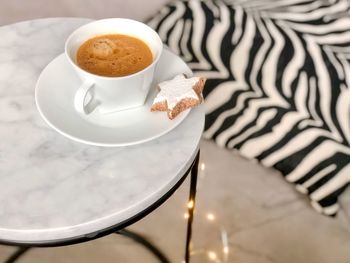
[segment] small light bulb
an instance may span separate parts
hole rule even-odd
[[[226,254],[230,253],[229,252],[229,247],[225,246],[223,249],[223,253]]]
[[[195,201],[191,200],[187,203],[189,204],[187,205],[189,209],[192,209],[194,206],[194,202]]]
[[[184,214],[184,218],[187,219],[189,218],[189,214],[187,212]]]
[[[201,163],[200,168],[203,172],[205,169],[205,163]]]
[[[215,252],[211,251],[209,251],[208,254],[209,259],[214,261],[215,260],[217,259],[217,256]]]
[[[210,221],[214,221],[215,219],[215,215],[212,213],[208,213],[207,215],[207,219]]]

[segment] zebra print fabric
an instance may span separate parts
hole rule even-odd
[[[299,191],[308,195],[314,208],[327,215],[335,215],[339,208],[338,198],[350,182],[350,30],[349,3],[345,0],[318,0],[314,1],[302,0],[238,0],[230,2],[210,0],[172,1],[148,22],[159,33],[162,39],[170,48],[184,59],[196,74],[208,78],[205,91],[206,117],[205,138],[214,140],[218,145],[234,150],[238,150],[240,154],[250,159],[256,159],[265,166],[274,168],[280,171],[288,182],[294,183]]]

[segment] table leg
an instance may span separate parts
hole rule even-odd
[[[148,240],[144,237],[136,233],[129,230],[124,229],[122,230],[116,232],[116,233],[127,237],[142,245],[149,250],[152,254],[158,258],[161,263],[170,263],[170,262],[166,256],[154,245]]]
[[[190,188],[188,207],[188,215],[187,226],[186,241],[185,254],[185,258],[184,263],[189,263],[190,261],[191,244],[192,232],[192,226],[193,222],[194,210],[196,202],[197,181],[198,173],[199,160],[200,156],[200,151],[198,151],[196,158],[191,169]]]
[[[12,263],[16,261],[18,259],[30,249],[32,247],[19,247],[16,252],[15,252],[4,262],[7,263]]]

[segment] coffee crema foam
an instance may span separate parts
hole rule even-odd
[[[76,60],[79,67],[91,73],[102,76],[113,77],[127,76],[142,70],[148,66],[153,62],[153,58],[152,53],[148,46],[141,40],[130,36],[119,34],[110,34],[95,37],[88,40],[81,45],[78,50]]]

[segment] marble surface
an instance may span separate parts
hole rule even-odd
[[[0,27],[1,40],[0,45],[0,211],[0,239],[14,241],[32,241],[55,240],[83,235],[94,232],[118,223],[138,213],[154,202],[174,185],[188,168],[196,154],[204,123],[204,111],[202,107],[195,108],[178,127],[169,133],[151,142],[128,147],[108,148],[89,146],[72,141],[60,135],[47,126],[35,108],[34,93],[35,83],[40,72],[53,58],[62,53],[66,37],[76,28],[89,21],[84,19],[53,18],[49,19],[36,20]]]
[[[342,203],[347,209],[342,209],[335,219],[320,215],[312,209],[306,199],[286,183],[278,172],[265,168],[224,149],[219,148],[215,143],[202,140],[200,145],[201,151],[201,168],[199,172],[197,203],[194,220],[192,257],[190,263],[328,263],[350,263],[350,223],[345,211],[350,211],[350,195],[344,196]],[[155,258],[144,248],[123,237],[111,234],[110,236],[77,245],[53,248],[33,249],[18,262],[27,263],[66,263],[75,262],[94,263],[98,262],[147,263],[156,263]],[[131,226],[132,230],[141,233],[148,238],[167,255],[171,262],[180,263],[183,259],[183,253],[186,223],[185,216],[189,185],[188,179],[167,202],[142,220]],[[0,263],[4,261],[15,249],[10,247],[0,246]],[[228,234],[228,254],[223,254],[222,230]],[[209,252],[216,253],[217,260],[210,260]],[[208,220],[208,213],[215,215],[214,220]]]

